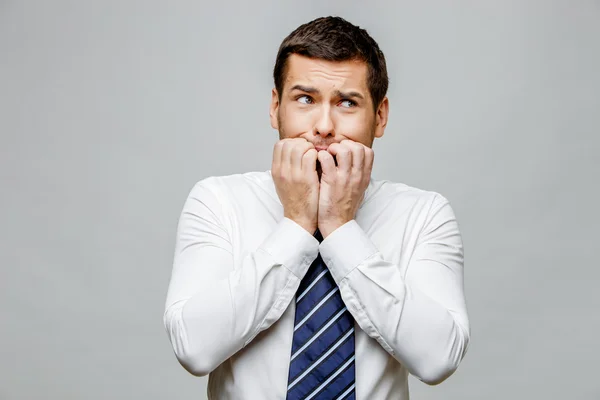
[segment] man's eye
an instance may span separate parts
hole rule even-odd
[[[350,100],[343,100],[340,103],[343,107],[348,108],[353,107],[357,104],[354,101]]]
[[[298,101],[303,104],[311,104],[312,102],[312,100],[309,96],[303,95],[299,97],[298,96],[297,101]]]

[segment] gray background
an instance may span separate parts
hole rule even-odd
[[[1,185],[0,208],[0,399],[204,399],[206,379],[192,377],[176,362],[161,321],[172,262],[176,225],[184,200],[194,183],[207,176],[270,169],[272,147],[277,138],[268,121],[272,66],[280,41],[298,25],[321,15],[339,15],[369,30],[386,54],[390,76],[391,118],[384,138],[376,140],[374,178],[399,181],[446,195],[457,214],[465,246],[466,290],[472,330],[471,348],[458,371],[442,385],[431,387],[411,378],[412,399],[599,399],[598,367],[600,314],[598,293],[600,77],[600,1],[423,1],[250,2],[0,1],[0,169]]]

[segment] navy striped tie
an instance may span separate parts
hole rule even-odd
[[[310,400],[355,399],[355,353],[354,320],[342,300],[339,289],[327,267],[319,254],[308,270],[301,282],[296,295],[296,309],[288,383],[287,400]],[[321,242],[323,238],[318,228],[314,236]]]

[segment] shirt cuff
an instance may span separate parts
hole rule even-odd
[[[371,240],[357,222],[353,219],[340,226],[326,237],[319,245],[319,251],[323,260],[330,271],[334,279],[338,284],[353,270],[365,260],[378,252],[378,250]]]
[[[315,237],[294,221],[285,216],[263,243],[261,248],[271,255],[276,262],[281,264],[288,269],[301,280],[313,261],[317,258],[319,247],[319,242]]]

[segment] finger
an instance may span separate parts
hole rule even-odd
[[[304,153],[302,157],[301,166],[302,171],[305,177],[312,176],[316,173],[316,165],[318,153],[314,146]]]
[[[299,138],[301,139],[294,142],[294,147],[291,154],[291,167],[293,176],[295,180],[301,180],[305,176],[304,171],[302,165],[302,161],[304,156],[307,151],[314,147],[314,145],[306,140],[307,139]]]
[[[282,148],[281,163],[282,176],[286,177],[288,179],[293,179],[292,172],[292,168],[291,155],[294,148],[294,142],[290,139],[284,139]]]
[[[329,153],[330,152],[326,150],[318,151],[318,161],[320,162],[323,175],[334,177],[336,173],[336,167],[334,162],[333,155]]]
[[[365,159],[364,163],[366,171],[368,172],[368,174],[369,178],[371,174],[374,161],[374,152],[372,148],[365,148]]]
[[[336,157],[338,171],[346,174],[350,174],[352,165],[352,152],[347,144],[342,144],[343,141],[339,143],[334,143],[329,146],[327,150],[331,154]]]
[[[275,143],[273,151],[272,168],[272,172],[279,173],[281,172],[281,164],[282,152],[283,142],[280,140]]]
[[[355,142],[351,144],[348,144],[351,149],[352,153],[352,162],[351,173],[358,176],[362,176],[364,168],[365,156],[365,146],[360,143]]]

